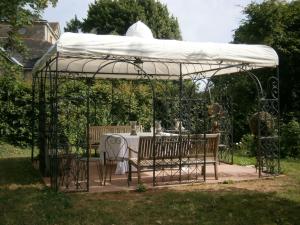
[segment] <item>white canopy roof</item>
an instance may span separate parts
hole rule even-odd
[[[238,72],[241,67],[247,70],[265,67],[276,67],[278,64],[278,56],[274,50],[270,47],[262,45],[229,44],[213,43],[202,43],[171,40],[164,40],[151,38],[152,34],[150,29],[140,22],[138,22],[130,27],[127,32],[128,36],[86,34],[82,33],[64,33],[58,41],[35,65],[34,71],[38,71],[51,59],[58,56],[57,67],[55,61],[50,62],[51,70],[56,70],[67,73],[72,72],[76,72],[81,74],[90,75],[97,73],[97,76],[105,78],[134,78],[141,72],[132,64],[128,64],[123,60],[131,60],[132,63],[136,60],[146,73],[157,77],[163,79],[170,76],[174,78],[181,74],[186,75],[197,73],[209,77],[218,70],[217,75],[222,74]]]

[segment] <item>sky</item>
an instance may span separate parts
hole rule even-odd
[[[245,18],[242,12],[244,7],[253,1],[256,2],[262,2],[262,0],[159,0],[163,3],[166,4],[170,12],[173,16],[177,17],[183,38],[186,41],[211,42],[222,42],[226,43],[232,41],[234,30],[238,28],[241,20]],[[62,32],[67,21],[74,18],[75,13],[79,19],[86,18],[89,4],[94,2],[94,0],[59,0],[57,6],[54,8],[51,7],[45,10],[43,18],[51,22],[60,22]]]

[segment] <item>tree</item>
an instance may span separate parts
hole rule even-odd
[[[21,79],[22,69],[18,66],[8,62],[5,58],[0,55],[0,120],[0,139],[12,143],[12,144],[25,145],[29,144],[31,140],[31,121],[30,119],[32,115],[31,104],[31,85],[25,82]]]
[[[22,70],[14,64],[9,62],[1,55],[0,56],[0,106],[0,138],[13,144],[26,145],[31,142],[31,118],[33,113],[31,105],[31,85],[27,83],[21,78]],[[41,18],[42,11],[50,5],[55,6],[58,0],[21,0],[3,1],[0,1],[0,22],[9,25],[8,38],[4,39],[0,44],[5,49],[5,53],[11,54],[16,52],[25,55],[26,49],[20,37],[19,30],[24,27],[32,24],[36,20]],[[46,152],[40,152],[40,156],[44,154]],[[41,156],[39,161],[44,161]]]
[[[70,32],[77,33],[81,30],[82,26],[82,22],[77,18],[77,15],[75,15],[75,17],[68,22],[67,23],[65,28],[64,29],[65,32]]]
[[[124,35],[128,27],[139,20],[140,20],[149,26],[153,33],[154,37],[158,38],[173,39],[181,39],[181,36],[177,19],[171,15],[170,17],[167,7],[158,1],[152,0],[112,0],[99,0],[89,6],[88,15],[86,19],[82,22],[82,28],[83,32],[87,32],[96,31],[97,34],[115,34]],[[68,27],[65,28],[68,29],[75,24],[74,18],[67,24],[72,24]]]
[[[8,34],[8,38],[2,43],[0,43],[8,51],[16,51],[24,54],[25,49],[24,45],[23,45],[18,32],[20,28],[25,27],[23,26],[31,25],[33,21],[40,18],[42,11],[50,5],[55,6],[58,0],[23,0],[3,1],[0,2],[0,21],[8,24],[11,28]]]
[[[234,34],[234,43],[264,44],[272,46],[277,52],[279,56],[280,62],[279,68],[280,72],[280,79],[281,99],[280,103],[282,112],[286,115],[288,114],[292,114],[300,119],[300,67],[299,61],[300,57],[300,1],[298,0],[290,1],[270,0],[266,0],[260,4],[256,3],[251,3],[243,10],[246,17]]]

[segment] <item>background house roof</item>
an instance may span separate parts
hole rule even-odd
[[[4,48],[0,47],[0,56],[4,57],[5,59],[11,63],[15,64],[19,66],[23,67],[23,64],[22,64],[16,59],[8,54]]]
[[[49,22],[44,20],[39,20],[34,22],[31,26],[27,26],[23,28],[19,31],[22,40],[26,48],[27,52],[26,54],[21,54],[17,52],[12,52],[11,54],[13,58],[23,65],[25,70],[32,70],[34,65],[48,50],[58,39],[60,36],[60,31],[59,24],[56,22],[47,23]],[[9,24],[5,23],[0,23],[0,39],[6,39],[8,35],[10,28]]]

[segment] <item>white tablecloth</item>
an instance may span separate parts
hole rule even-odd
[[[117,136],[119,135],[123,137],[124,137],[127,142],[129,148],[130,148],[137,152],[138,151],[139,139],[140,136],[151,136],[154,134],[150,132],[142,132],[144,133],[139,133],[136,135],[131,135],[128,133],[121,133],[115,134],[111,133],[103,134],[100,139],[100,144],[98,150],[99,154],[100,152],[100,157],[103,157],[103,153],[106,152],[106,156],[109,157],[109,156],[113,157],[118,153],[119,153],[119,157],[124,157],[124,159],[129,159],[129,151],[125,146],[121,139],[123,139]],[[128,161],[124,160],[124,162],[118,162],[115,174],[126,174],[124,173],[128,171]],[[105,145],[106,139],[112,135],[116,135],[115,137],[116,141],[110,142],[110,144],[109,145]],[[132,158],[138,157],[136,153],[132,152],[131,157]],[[168,133],[163,133],[160,135],[165,136],[169,136],[172,134]]]
[[[99,153],[100,151],[100,157],[104,157],[103,156],[104,151],[106,153],[106,157],[115,157],[116,154],[119,153],[119,157],[124,157],[124,159],[128,159],[129,157],[129,151],[126,147],[122,141],[122,138],[118,137],[118,135],[124,137],[127,142],[129,148],[133,149],[134,151],[138,151],[139,139],[140,136],[152,136],[152,133],[147,133],[143,132],[145,133],[139,133],[136,135],[131,135],[128,133],[121,133],[115,134],[111,133],[103,134],[100,139],[100,144],[98,150]],[[124,173],[128,171],[128,163],[126,160],[123,162],[118,162],[115,174],[126,174]],[[115,136],[116,141],[110,142],[110,144],[106,146],[106,139],[114,134]],[[132,158],[137,157],[137,156],[134,152],[131,156]]]

